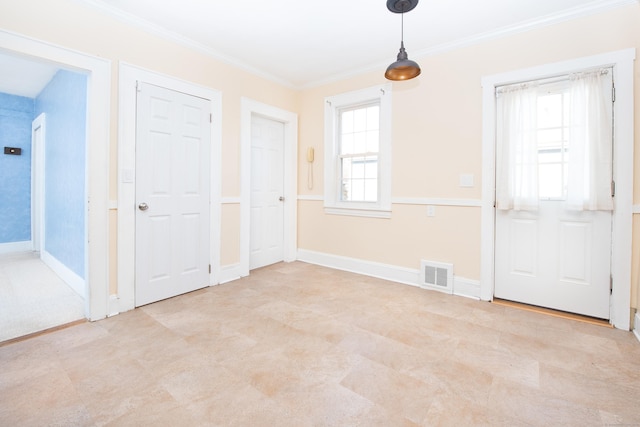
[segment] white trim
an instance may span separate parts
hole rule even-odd
[[[220,176],[221,162],[222,96],[217,90],[121,62],[119,66],[119,104],[118,171],[118,248],[117,252],[118,266],[118,312],[124,312],[133,309],[135,305],[135,210],[126,206],[135,207],[135,169],[136,123],[136,102],[137,96],[136,83],[140,81],[163,87],[209,100],[213,119],[211,124],[210,193],[210,260],[212,272],[209,278],[210,284],[217,284],[220,276],[221,194]]]
[[[437,198],[415,198],[405,197],[399,198],[392,198],[392,204],[419,205],[451,206],[466,207],[482,207],[482,200],[472,199],[459,199]]]
[[[108,205],[108,209],[111,210],[117,210],[118,208],[118,201],[116,200],[109,200]]]
[[[222,266],[220,272],[220,276],[219,283],[222,284],[237,280],[243,277],[241,273],[241,265],[238,263],[230,265]]]
[[[414,269],[336,255],[312,251],[303,249],[298,249],[298,260],[300,261],[327,267],[391,281],[403,284],[422,288],[426,290],[433,290],[420,285],[420,273],[419,269]],[[453,294],[479,300],[478,292],[479,286],[478,282],[473,280],[454,276],[453,281]]]
[[[41,253],[41,260],[57,275],[75,292],[86,301],[87,292],[85,280],[70,269],[48,252],[45,251]]]
[[[495,184],[495,87],[505,84],[560,75],[583,69],[605,66],[613,66],[614,78],[616,85],[616,101],[614,105],[616,142],[615,147],[614,177],[616,182],[615,208],[613,218],[612,274],[614,281],[611,303],[610,322],[617,328],[626,330],[630,328],[629,310],[630,306],[631,274],[633,171],[633,136],[634,128],[633,105],[633,62],[635,58],[635,48],[623,50],[524,69],[482,78],[483,96],[483,156],[481,231],[481,276],[480,297],[484,300],[492,300],[494,285],[494,258],[495,210],[494,206]]]
[[[224,204],[240,204],[241,202],[241,197],[224,197],[221,199],[221,203]]]
[[[32,241],[22,241],[19,242],[0,243],[0,255],[4,254],[8,254],[16,252],[33,252],[33,245]]]
[[[324,201],[324,197],[321,195],[298,195],[297,197],[299,201]]]
[[[90,320],[98,320],[106,317],[108,308],[109,266],[109,224],[107,204],[109,191],[108,183],[109,169],[111,62],[107,60],[0,29],[0,48],[23,55],[37,58],[42,61],[55,63],[59,67],[87,73],[87,118],[86,165],[87,195],[86,223],[85,278],[88,290],[88,297],[85,301],[86,307],[85,312]]]
[[[392,84],[388,83],[326,97],[324,101],[324,201],[325,213],[330,214],[364,216],[387,218],[391,216],[392,146]],[[338,132],[340,111],[344,108],[354,108],[369,103],[379,103],[379,143],[377,167],[378,171],[378,200],[374,202],[343,201],[341,195],[342,191],[339,141]]]
[[[635,320],[634,322],[635,326],[633,331],[637,339],[640,341],[640,312],[637,312],[635,315]]]
[[[31,232],[32,250],[39,252],[43,252],[45,247],[44,241],[45,237],[44,204],[44,199],[46,182],[45,177],[45,164],[46,138],[46,113],[42,112],[32,121],[31,130],[31,210]],[[36,133],[39,129],[40,137],[39,144],[36,138]]]
[[[240,150],[241,176],[240,260],[240,276],[249,276],[250,260],[250,211],[251,173],[251,127],[252,115],[256,114],[284,124],[284,260],[288,262],[295,260],[297,247],[297,204],[288,202],[296,199],[298,174],[297,167],[298,132],[298,116],[294,113],[244,97],[241,100],[241,146]]]

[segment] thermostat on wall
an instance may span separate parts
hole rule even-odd
[[[15,155],[21,155],[22,148],[12,147],[4,147],[4,154]]]

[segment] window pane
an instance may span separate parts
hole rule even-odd
[[[365,172],[364,177],[368,179],[377,179],[378,175],[378,165],[377,158],[369,158],[366,163],[365,166]]]
[[[538,96],[538,128],[544,128],[558,127],[562,126],[562,94],[558,93],[553,94]]]
[[[557,128],[555,129],[547,129],[538,131],[538,145],[540,148],[545,147],[560,147],[562,144],[562,128]]]
[[[363,158],[356,158],[352,159],[352,171],[351,178],[356,179],[363,179],[365,176],[365,164],[366,164]]]
[[[367,108],[367,129],[370,130],[378,130],[379,128],[379,106],[375,105],[377,106],[372,106]]]
[[[353,112],[351,109],[350,111],[346,111],[341,113],[341,124],[340,129],[342,134],[344,134],[353,132]]]
[[[367,144],[366,143],[366,132],[358,132],[353,134],[354,142],[354,153],[365,153]]]
[[[369,152],[378,152],[379,150],[379,131],[377,130],[371,130],[367,132],[366,137],[366,151]]]
[[[353,130],[355,132],[361,132],[367,130],[367,114],[366,109],[362,108],[353,111],[354,115]]]
[[[348,133],[350,134],[343,134],[341,140],[341,153],[342,155],[347,154],[351,154],[355,153],[354,146],[354,138],[353,133]]]
[[[377,179],[366,179],[365,182],[365,188],[364,201],[370,202],[374,202],[377,201],[378,196]]]
[[[538,158],[539,164],[562,163],[563,159],[562,153],[560,149],[550,149],[548,150],[540,150],[538,154]]]

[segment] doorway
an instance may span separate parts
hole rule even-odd
[[[251,268],[252,236],[258,234],[252,217],[252,184],[253,180],[252,159],[253,152],[252,145],[255,119],[268,120],[262,124],[268,124],[278,127],[283,134],[282,158],[273,162],[282,161],[282,195],[277,197],[278,209],[282,208],[283,225],[282,238],[282,255],[278,254],[284,262],[294,261],[297,257],[297,163],[298,159],[297,142],[297,114],[246,98],[241,99],[241,208],[240,253],[239,276],[248,276]],[[278,199],[283,196],[282,202]]]
[[[482,78],[483,94],[483,176],[481,222],[481,267],[480,298],[489,302],[493,299],[495,288],[495,232],[496,204],[496,111],[495,90],[499,86],[566,75],[576,71],[601,67],[612,67],[614,79],[616,83],[614,111],[614,131],[616,142],[613,154],[614,159],[613,174],[616,189],[612,219],[611,280],[612,285],[610,303],[610,323],[616,328],[629,330],[630,322],[631,247],[633,168],[633,63],[635,56],[635,49],[628,49],[609,53],[565,61]]]
[[[258,268],[279,262],[284,261],[284,206],[286,201],[284,195],[284,174],[283,169],[284,155],[284,124],[280,122],[252,114],[251,131],[251,219],[250,269]]]

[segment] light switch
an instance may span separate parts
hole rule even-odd
[[[427,208],[427,216],[430,217],[435,217],[435,206],[433,205],[428,205]]]

